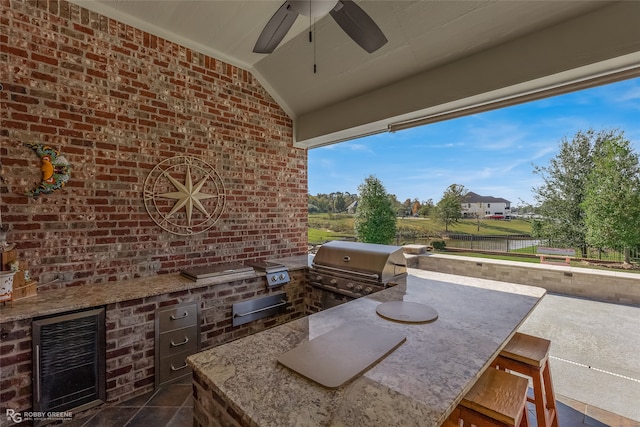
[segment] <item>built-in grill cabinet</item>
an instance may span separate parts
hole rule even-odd
[[[385,289],[386,287],[406,282],[407,272],[407,264],[402,248],[397,246],[345,241],[332,241],[322,245],[314,257],[310,272],[310,281],[313,286],[335,293],[354,298],[358,298]]]
[[[200,350],[200,332],[199,309],[198,303],[194,303],[178,304],[169,306],[156,310],[155,323],[155,364],[156,368],[155,379],[156,388],[184,377],[192,373],[186,362],[186,358]]]
[[[106,400],[105,375],[105,308],[99,308],[33,320],[33,409],[37,412],[81,411],[102,403]]]

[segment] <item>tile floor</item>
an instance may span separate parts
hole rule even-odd
[[[69,425],[75,427],[189,427],[193,426],[192,415],[193,411],[192,390],[189,380],[169,385],[158,390],[100,410],[93,415],[72,421]],[[559,426],[564,427],[640,427],[639,423],[561,396],[557,396]],[[532,427],[537,427],[533,405],[529,404],[530,423]]]
[[[185,381],[168,385],[155,391],[105,408],[90,416],[84,417],[67,424],[73,427],[169,427],[193,427],[193,411],[192,388],[190,378]]]

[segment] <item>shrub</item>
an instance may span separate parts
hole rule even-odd
[[[435,250],[444,250],[446,246],[446,245],[445,241],[441,240],[437,240],[439,241],[432,241],[431,244]]]

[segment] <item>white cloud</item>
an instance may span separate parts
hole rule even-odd
[[[374,151],[364,144],[349,143],[345,143],[345,144],[344,148],[349,150],[351,151],[362,152],[373,153]]]
[[[529,203],[536,203],[531,189],[542,184],[541,178],[533,173],[534,165],[545,165],[556,153],[563,138],[571,140],[578,130],[620,128],[636,149],[640,151],[640,129],[637,118],[640,107],[640,78],[626,81],[525,104],[394,133],[383,133],[310,151],[309,179],[310,191],[314,194],[314,186],[324,188],[319,192],[348,191],[353,192],[366,176],[373,174],[380,178],[388,192],[396,195],[400,201],[410,198],[439,200],[447,187],[454,183],[463,185],[469,190],[481,194],[507,198],[515,205],[522,199]]]
[[[635,86],[637,87],[632,87],[618,96],[616,100],[620,102],[635,101],[637,100],[640,101],[640,86]]]

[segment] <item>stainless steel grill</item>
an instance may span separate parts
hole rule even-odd
[[[321,246],[314,258],[310,270],[310,281],[313,286],[332,292],[356,298],[384,289],[389,286],[405,282],[407,274],[407,264],[402,248],[398,246],[342,241],[331,241]]]

